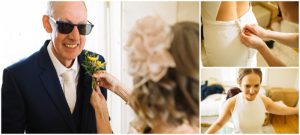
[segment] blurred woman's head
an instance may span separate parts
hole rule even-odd
[[[236,87],[232,87],[234,88],[230,88],[227,93],[226,100],[227,100],[232,97],[233,97],[241,92],[240,88]]]
[[[237,81],[240,86],[241,89],[243,93],[245,98],[249,101],[250,101],[254,100],[258,93],[260,88],[260,85],[262,81],[262,73],[260,68],[241,68],[238,73],[238,76]]]
[[[145,17],[137,22],[135,29],[132,31],[127,48],[129,55],[130,73],[133,75],[134,79],[135,88],[131,94],[130,103],[136,113],[142,129],[143,129],[145,125],[151,128],[160,124],[166,124],[174,126],[178,126],[185,123],[198,126],[199,124],[199,25],[196,23],[188,22],[176,23],[173,27],[168,26],[158,17]]]

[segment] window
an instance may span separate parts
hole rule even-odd
[[[1,77],[0,82],[0,86],[2,86],[2,72],[4,68],[24,58],[28,57],[28,56],[41,48],[44,42],[49,36],[45,31],[42,24],[42,16],[46,11],[46,3],[43,1],[36,1],[35,4],[37,6],[32,6],[32,3],[25,1],[18,1],[18,4],[16,4],[16,1],[4,1],[6,2],[1,2],[0,7],[0,15],[2,19],[0,22],[0,30],[1,28],[0,37],[0,63],[1,61],[0,68],[0,75]]]

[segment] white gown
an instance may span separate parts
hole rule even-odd
[[[257,24],[257,21],[252,11],[252,7],[243,15],[239,18],[232,21],[216,21],[217,14],[220,6],[221,2],[201,2],[202,6],[201,10],[203,26],[204,38],[204,45],[207,56],[207,60],[208,66],[239,66],[256,67],[257,63],[256,57],[257,51],[254,49],[249,48],[242,44],[240,40],[240,32],[246,24]]]
[[[265,115],[266,109],[262,99],[260,95],[257,95],[255,99],[253,101],[249,101],[244,98],[242,93],[239,93],[237,96],[235,106],[232,113],[232,119],[234,126],[234,133],[262,133],[262,127],[265,119]]]

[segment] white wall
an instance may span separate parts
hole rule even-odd
[[[200,14],[199,9],[199,2],[195,1],[196,2],[190,2],[178,1],[177,4],[177,22],[182,21],[186,21],[199,22],[199,18]]]
[[[298,90],[298,69],[296,68],[273,68],[268,70],[268,79],[267,83],[269,87],[281,87],[290,88],[294,88]]]
[[[0,82],[0,86],[2,86],[2,77],[3,69],[8,66],[28,56],[34,52],[39,50],[42,46],[44,42],[49,36],[44,29],[42,23],[42,16],[46,11],[46,1],[36,1],[34,7],[31,2],[25,1],[18,1],[17,5],[15,1],[2,1],[0,4],[0,15],[1,19],[0,24],[0,77],[1,75]]]
[[[107,16],[106,2],[98,1],[86,1],[85,3],[88,9],[88,20],[94,24],[94,27],[92,31],[89,35],[86,36],[86,42],[85,49],[90,50],[94,52],[96,52],[107,58],[108,49],[109,38],[108,40],[107,32],[109,25],[107,22],[108,14]]]
[[[263,86],[272,87],[277,87],[294,88],[298,90],[298,69],[296,68],[262,68],[263,74]],[[236,85],[236,81],[237,73],[233,73],[238,71],[237,68],[205,68],[201,69],[201,80],[209,80],[216,81],[223,84],[223,85],[228,86]],[[229,74],[227,73],[232,72],[231,76],[224,76],[227,78],[231,78],[231,82],[225,81],[224,82],[224,78],[223,74]]]
[[[201,81],[210,80],[215,80],[213,81],[220,82],[221,84],[222,80],[222,72],[221,68],[215,69],[217,68],[202,68],[201,71],[200,75],[201,77]]]
[[[123,22],[124,38],[127,39],[128,33],[134,25],[136,21],[137,20],[149,15],[158,15],[162,18],[163,18],[166,23],[171,24],[175,23],[176,21],[176,17],[177,3],[175,2],[123,2]]]

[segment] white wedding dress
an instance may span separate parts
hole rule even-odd
[[[221,2],[201,2],[202,6],[201,10],[203,26],[204,40],[204,45],[206,53],[207,62],[208,66],[229,66],[256,67],[257,62],[256,57],[257,51],[253,49],[247,47],[241,43],[240,38],[240,32],[246,24],[257,24],[257,21],[252,11],[252,7],[243,15],[239,18],[231,21],[216,21],[216,19]]]
[[[249,101],[244,98],[242,93],[238,93],[240,94],[236,95],[237,98],[236,99],[235,106],[232,113],[232,119],[234,127],[234,133],[246,133],[251,134],[249,133],[254,133],[258,134],[259,133],[263,133],[262,131],[262,127],[265,119],[265,115],[266,109],[261,96],[259,95],[257,95],[255,99],[253,101]]]

